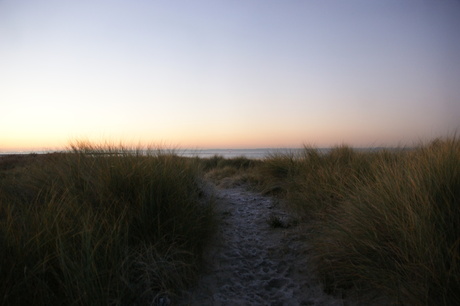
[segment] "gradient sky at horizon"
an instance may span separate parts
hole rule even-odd
[[[17,150],[60,149],[75,139],[163,145],[184,148],[242,148],[297,147],[308,144],[324,147],[344,143],[354,146],[408,145],[441,136],[448,136],[460,130],[460,0],[381,1],[355,0],[269,1],[104,1],[0,0],[0,151]]]

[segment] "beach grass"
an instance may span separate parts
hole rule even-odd
[[[1,304],[34,304],[38,305],[69,304],[110,304],[115,305],[161,303],[162,298],[171,297],[194,280],[200,269],[200,259],[205,245],[215,228],[212,200],[203,196],[204,179],[222,187],[247,186],[280,198],[299,218],[298,223],[305,232],[305,244],[308,248],[308,258],[326,291],[352,297],[364,304],[380,297],[387,303],[410,305],[455,305],[460,303],[460,140],[455,136],[412,147],[361,151],[342,144],[326,152],[308,146],[300,153],[274,154],[263,160],[254,160],[242,157],[228,159],[218,156],[207,158],[183,158],[169,152],[77,143],[68,152],[43,155],[12,156],[0,159],[0,292]],[[275,228],[280,227],[280,220],[274,219],[268,224]]]
[[[217,186],[225,188],[229,188],[239,186],[256,185],[262,180],[258,177],[259,172],[255,170],[262,164],[262,160],[250,159],[243,156],[231,158],[226,158],[216,155],[209,158],[205,158],[199,159],[199,162],[202,166],[205,172],[205,178]]]
[[[368,291],[387,296],[397,303],[412,305],[456,305],[460,303],[460,195],[460,140],[456,137],[439,139],[412,149],[381,150],[373,152],[359,152],[347,146],[339,146],[324,154],[313,148],[307,146],[301,155],[277,155],[267,158],[259,169],[265,190],[278,190],[277,194],[286,200],[289,207],[310,224],[308,239],[316,272],[330,292],[356,292],[362,296]]]
[[[82,142],[71,145],[69,152],[4,158],[0,164],[0,271],[0,305],[88,305],[103,304],[117,305],[148,304],[173,296],[193,281],[199,271],[203,249],[215,227],[212,199],[203,196],[202,166],[194,160],[155,150],[130,149],[122,146],[96,145]]]

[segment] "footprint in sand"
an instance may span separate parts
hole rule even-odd
[[[208,267],[201,277],[197,285],[189,291],[184,293],[177,305],[343,305],[343,300],[326,295],[316,281],[305,272],[306,259],[301,250],[302,242],[295,239],[295,230],[282,226],[275,228],[269,225],[270,216],[290,217],[285,213],[275,206],[272,198],[260,195],[247,191],[242,187],[232,189],[217,189],[217,211],[222,220],[219,230],[209,248],[206,260]]]

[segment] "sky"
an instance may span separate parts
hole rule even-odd
[[[76,140],[203,149],[216,148],[264,148],[314,146],[323,147],[346,144],[357,147],[406,145],[460,133],[460,0],[384,0],[298,0],[158,1],[154,0],[104,1],[0,0],[0,151],[61,149]]]

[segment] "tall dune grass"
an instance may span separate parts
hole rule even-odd
[[[3,166],[0,172],[0,278],[0,304],[44,305],[147,304],[166,295],[172,296],[191,281],[199,268],[201,252],[214,226],[211,200],[202,197],[202,187],[200,167],[196,162],[157,151],[142,152],[121,147],[99,146],[83,143],[72,146],[70,153],[52,154],[38,157],[29,162],[21,162],[15,167]]]
[[[454,138],[436,141],[412,150],[402,150],[361,153],[344,146],[334,148],[329,154],[321,154],[311,148],[306,148],[301,156],[273,156],[266,160],[262,169],[268,188],[281,187],[289,205],[305,218],[314,220],[311,235],[312,253],[317,271],[328,289],[353,289],[359,293],[374,291],[387,296],[399,303],[413,305],[460,305],[460,188],[460,139]]]
[[[209,158],[203,158],[198,160],[206,173],[205,178],[219,187],[229,188],[238,186],[251,184],[252,185],[260,181],[258,177],[258,172],[253,170],[262,164],[261,160],[250,159],[243,156],[231,158],[226,158],[216,155]]]

